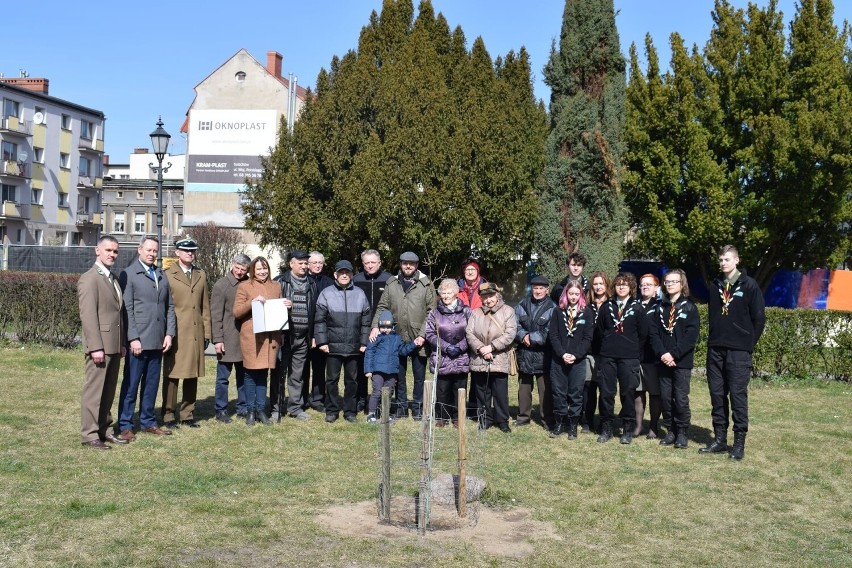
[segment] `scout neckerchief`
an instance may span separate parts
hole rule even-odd
[[[726,278],[720,285],[719,289],[722,305],[722,315],[728,316],[729,306],[734,297],[741,288],[741,282],[739,278],[739,273],[735,271],[732,275],[737,277],[735,281],[737,285],[732,292],[731,288],[732,286],[732,281]]]
[[[595,300],[594,299],[591,303],[591,307],[595,316],[594,319],[595,325],[597,322],[598,317],[600,309],[599,311],[599,309],[602,304],[606,302],[607,299],[604,299],[603,301],[599,303]]]
[[[568,336],[572,338],[575,331],[576,331],[575,314],[577,306],[575,305],[573,306],[569,306],[564,310],[565,316],[565,324]]]
[[[685,298],[680,298],[679,302],[671,302],[667,315],[663,304],[660,304],[660,317],[663,328],[667,331],[669,335],[673,335],[673,330],[684,309],[686,302]]]
[[[609,305],[609,309],[615,325],[615,333],[624,333],[624,320],[632,314],[634,305],[630,298],[626,298],[620,306],[617,298],[613,298]],[[612,305],[616,305],[615,309]],[[617,314],[616,316],[616,307],[617,308]]]

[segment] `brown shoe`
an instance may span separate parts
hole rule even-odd
[[[128,442],[132,442],[136,440],[136,436],[135,435],[131,429],[130,429],[123,431],[119,434],[119,438]]]
[[[125,445],[129,443],[129,440],[117,437],[111,432],[108,432],[105,436],[105,441],[115,444],[121,445]]]
[[[99,439],[95,439],[87,442],[82,442],[82,445],[95,449],[102,450],[109,450],[112,448]]]
[[[162,429],[156,426],[153,426],[142,430],[143,432],[159,436],[168,436],[173,434],[170,430]]]

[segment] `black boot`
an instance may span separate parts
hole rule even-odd
[[[625,423],[623,427],[623,432],[619,442],[622,444],[631,444],[633,439],[634,429],[633,425],[629,423]]]
[[[254,410],[248,410],[246,416],[246,424],[249,426],[254,426],[256,422],[256,414]]]
[[[663,446],[671,446],[675,443],[677,435],[676,427],[673,427],[668,430],[664,438],[660,440],[659,444]]]
[[[568,425],[568,440],[576,440],[577,436],[578,418],[570,418]]]
[[[678,449],[684,449],[688,447],[688,430],[687,426],[682,428],[678,428],[676,436],[676,439],[674,443],[674,447]]]
[[[265,410],[260,410],[260,409],[256,411],[256,415],[257,421],[258,421],[265,425],[269,425],[271,423],[265,412]]]
[[[608,441],[613,437],[613,433],[611,423],[606,422],[601,424],[601,433],[597,439],[597,443],[604,443]]]
[[[746,434],[745,432],[734,432],[734,442],[732,446],[729,451],[729,458],[737,460],[742,460],[744,456],[744,449]]]
[[[699,453],[722,453],[727,451],[728,447],[726,439],[726,431],[720,428],[715,430],[715,439],[705,447],[698,449]]]
[[[556,438],[565,433],[566,433],[565,422],[565,417],[562,415],[554,415],[554,426],[549,435],[550,438]]]

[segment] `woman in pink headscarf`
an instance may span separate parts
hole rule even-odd
[[[488,281],[480,275],[480,268],[477,262],[472,259],[468,259],[462,266],[462,276],[458,280],[459,291],[458,298],[463,304],[473,310],[482,306],[482,302],[478,290],[480,284]]]

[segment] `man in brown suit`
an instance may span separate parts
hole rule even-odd
[[[118,255],[119,244],[112,236],[101,236],[95,249],[96,259],[94,266],[80,277],[77,285],[80,317],[82,324],[86,376],[81,397],[81,441],[84,446],[102,450],[112,449],[104,441],[116,444],[127,444],[128,442],[115,436],[110,429],[112,422],[111,409],[115,394],[121,359],[125,354],[126,331],[122,325],[122,306],[121,291],[114,276],[110,271]]]
[[[204,352],[212,336],[211,317],[207,281],[205,272],[193,264],[198,245],[192,238],[183,238],[176,242],[176,254],[178,261],[166,270],[175,310],[177,331],[172,350],[165,354],[165,377],[163,383],[163,420],[167,428],[176,428],[178,424],[175,414],[177,402],[177,391],[179,380],[183,378],[183,398],[179,411],[180,423],[192,428],[200,427],[193,416],[197,394],[197,378],[205,375]]]

